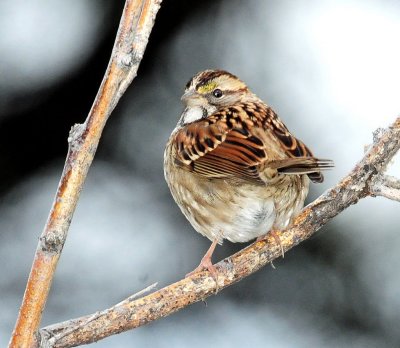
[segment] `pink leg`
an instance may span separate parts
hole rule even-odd
[[[191,272],[186,275],[186,277],[192,276],[194,274],[201,271],[205,270],[205,269],[209,271],[214,280],[217,281],[217,277],[218,277],[216,268],[215,267],[212,263],[212,262],[211,258],[214,251],[219,240],[215,239],[206,253],[203,257],[198,267],[197,267]]]
[[[283,259],[284,257],[284,253],[283,246],[281,242],[281,240],[279,236],[276,231],[277,230],[272,229],[264,235],[261,236],[257,238],[257,241],[263,240],[267,238],[268,235],[271,235],[274,239],[277,244],[278,244],[281,249],[281,254]]]

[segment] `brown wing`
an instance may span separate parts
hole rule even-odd
[[[304,144],[292,136],[274,112],[265,105],[248,103],[225,109],[203,120],[188,125],[179,130],[175,136],[175,143],[177,147],[178,162],[183,165],[189,170],[210,178],[220,178],[237,177],[256,182],[262,182],[259,172],[268,167],[287,174],[308,174],[312,180],[318,181],[323,180],[319,170],[327,164],[312,157],[311,153]]]
[[[308,147],[300,140],[293,136],[274,111],[270,108],[268,108],[269,117],[266,117],[265,128],[270,129],[272,133],[280,143],[285,152],[289,158],[305,159],[303,162],[298,162],[294,161],[287,166],[281,168],[280,172],[291,174],[308,174],[309,178],[314,182],[323,182],[324,178],[320,170],[328,169],[333,167],[333,162],[330,160],[326,160],[316,159]]]
[[[257,167],[260,163],[264,162],[266,158],[266,151],[264,143],[256,136],[251,133],[250,129],[254,130],[258,121],[252,120],[245,116],[243,109],[237,108],[227,108],[207,118],[188,125],[179,130],[175,136],[175,141],[178,157],[178,161],[189,169],[201,175],[211,178],[220,178],[237,177],[253,181],[261,182],[258,172]]]

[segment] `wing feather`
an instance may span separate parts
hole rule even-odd
[[[264,104],[256,103],[247,103],[232,107],[228,107],[206,118],[185,126],[177,131],[175,138],[178,160],[189,170],[209,178],[239,178],[259,183],[263,181],[259,173],[268,168],[283,174],[307,174],[313,182],[323,182],[321,171],[332,167],[333,163],[328,160],[322,160],[315,158],[305,144],[293,136],[272,109]]]

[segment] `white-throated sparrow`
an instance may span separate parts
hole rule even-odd
[[[273,110],[248,89],[246,85],[234,75],[222,70],[207,70],[197,74],[188,82],[182,99],[185,107],[176,127],[169,138],[164,155],[164,171],[166,180],[175,200],[196,231],[209,238],[213,243],[194,272],[206,268],[215,278],[215,269],[211,261],[211,257],[217,243],[221,243],[225,239],[235,242],[246,242],[276,230],[284,229],[301,210],[308,192],[309,181],[323,182],[321,170],[332,167],[333,162],[315,158],[306,146],[292,135]]]

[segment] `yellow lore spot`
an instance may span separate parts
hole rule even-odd
[[[208,83],[199,87],[197,90],[198,92],[202,94],[206,94],[212,91],[217,87],[217,83],[212,81]]]

